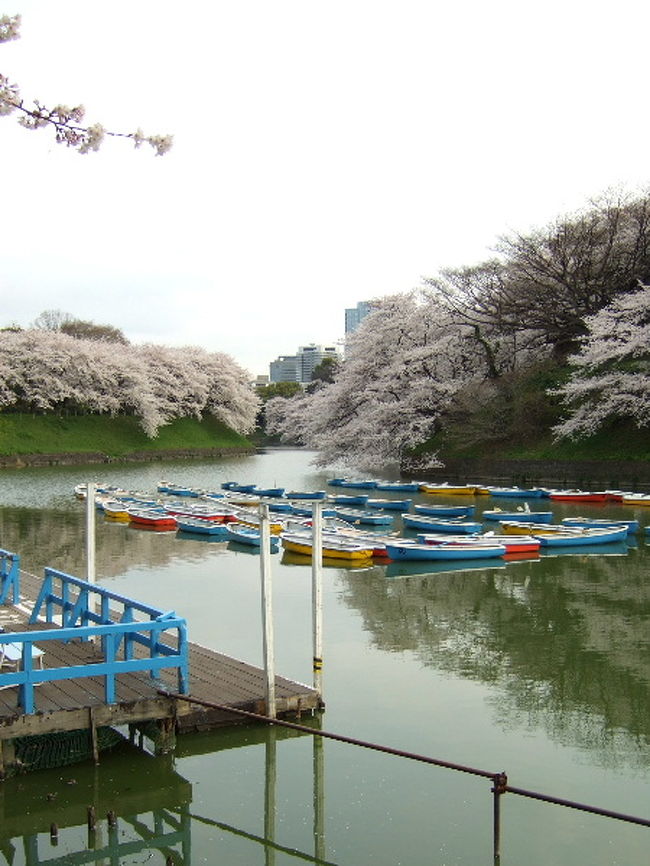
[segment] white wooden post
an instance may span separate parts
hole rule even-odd
[[[96,575],[96,556],[95,533],[95,484],[92,482],[87,482],[86,487],[86,578],[89,583],[95,583]]]
[[[322,618],[323,614],[322,609],[322,502],[314,501],[312,509],[312,618],[313,640],[313,686],[322,698]]]
[[[260,504],[259,510],[260,518],[260,557],[263,635],[263,652],[265,681],[266,715],[272,718],[276,717],[274,642],[272,599],[271,557],[270,546],[271,540],[269,510],[268,504]]]

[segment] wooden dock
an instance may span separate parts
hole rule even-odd
[[[0,775],[11,770],[13,755],[12,741],[17,737],[34,736],[70,731],[91,730],[94,737],[97,727],[129,725],[134,729],[148,723],[154,742],[166,751],[173,745],[176,733],[206,730],[242,722],[242,717],[222,710],[208,709],[161,694],[161,689],[174,693],[179,687],[173,671],[163,670],[157,683],[145,670],[121,674],[116,677],[114,703],[106,703],[104,679],[101,675],[43,682],[34,689],[36,712],[25,714],[19,706],[17,686],[0,688]],[[190,642],[189,647],[189,694],[197,699],[258,713],[265,714],[265,675],[262,669]],[[42,583],[38,577],[20,572],[20,604],[0,606],[0,624],[6,632],[36,632],[57,627],[56,623],[29,623],[29,618]],[[101,660],[101,650],[89,640],[43,641],[43,668],[55,668],[90,664]],[[312,687],[277,676],[275,680],[277,715],[284,716],[322,708],[320,696]]]

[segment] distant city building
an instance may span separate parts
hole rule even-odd
[[[371,311],[372,307],[371,302],[367,301],[361,301],[363,302],[358,302],[355,308],[347,308],[345,311],[345,333],[347,334],[355,331],[364,317]]]
[[[287,356],[280,356],[274,361],[270,363],[270,382],[298,382],[304,384],[311,382],[314,370],[326,358],[333,358],[339,361],[341,357],[336,346],[324,346],[312,344],[298,348],[297,355]]]
[[[269,366],[270,372],[270,382],[300,382],[300,369],[299,360],[297,355],[291,356],[279,356],[276,360],[271,362]]]

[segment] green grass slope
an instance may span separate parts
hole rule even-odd
[[[138,452],[208,449],[251,449],[251,442],[212,417],[201,419],[181,418],[163,427],[155,439],[147,438],[134,417],[82,416],[33,415],[3,412],[0,416],[0,455],[55,454],[100,452],[112,457],[126,456]]]

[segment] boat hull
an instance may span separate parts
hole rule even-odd
[[[440,545],[418,544],[395,545],[387,544],[386,548],[389,558],[394,561],[407,560],[430,560],[434,561],[447,560],[480,559],[500,558],[507,552],[505,546],[501,545],[490,546],[476,545]]]

